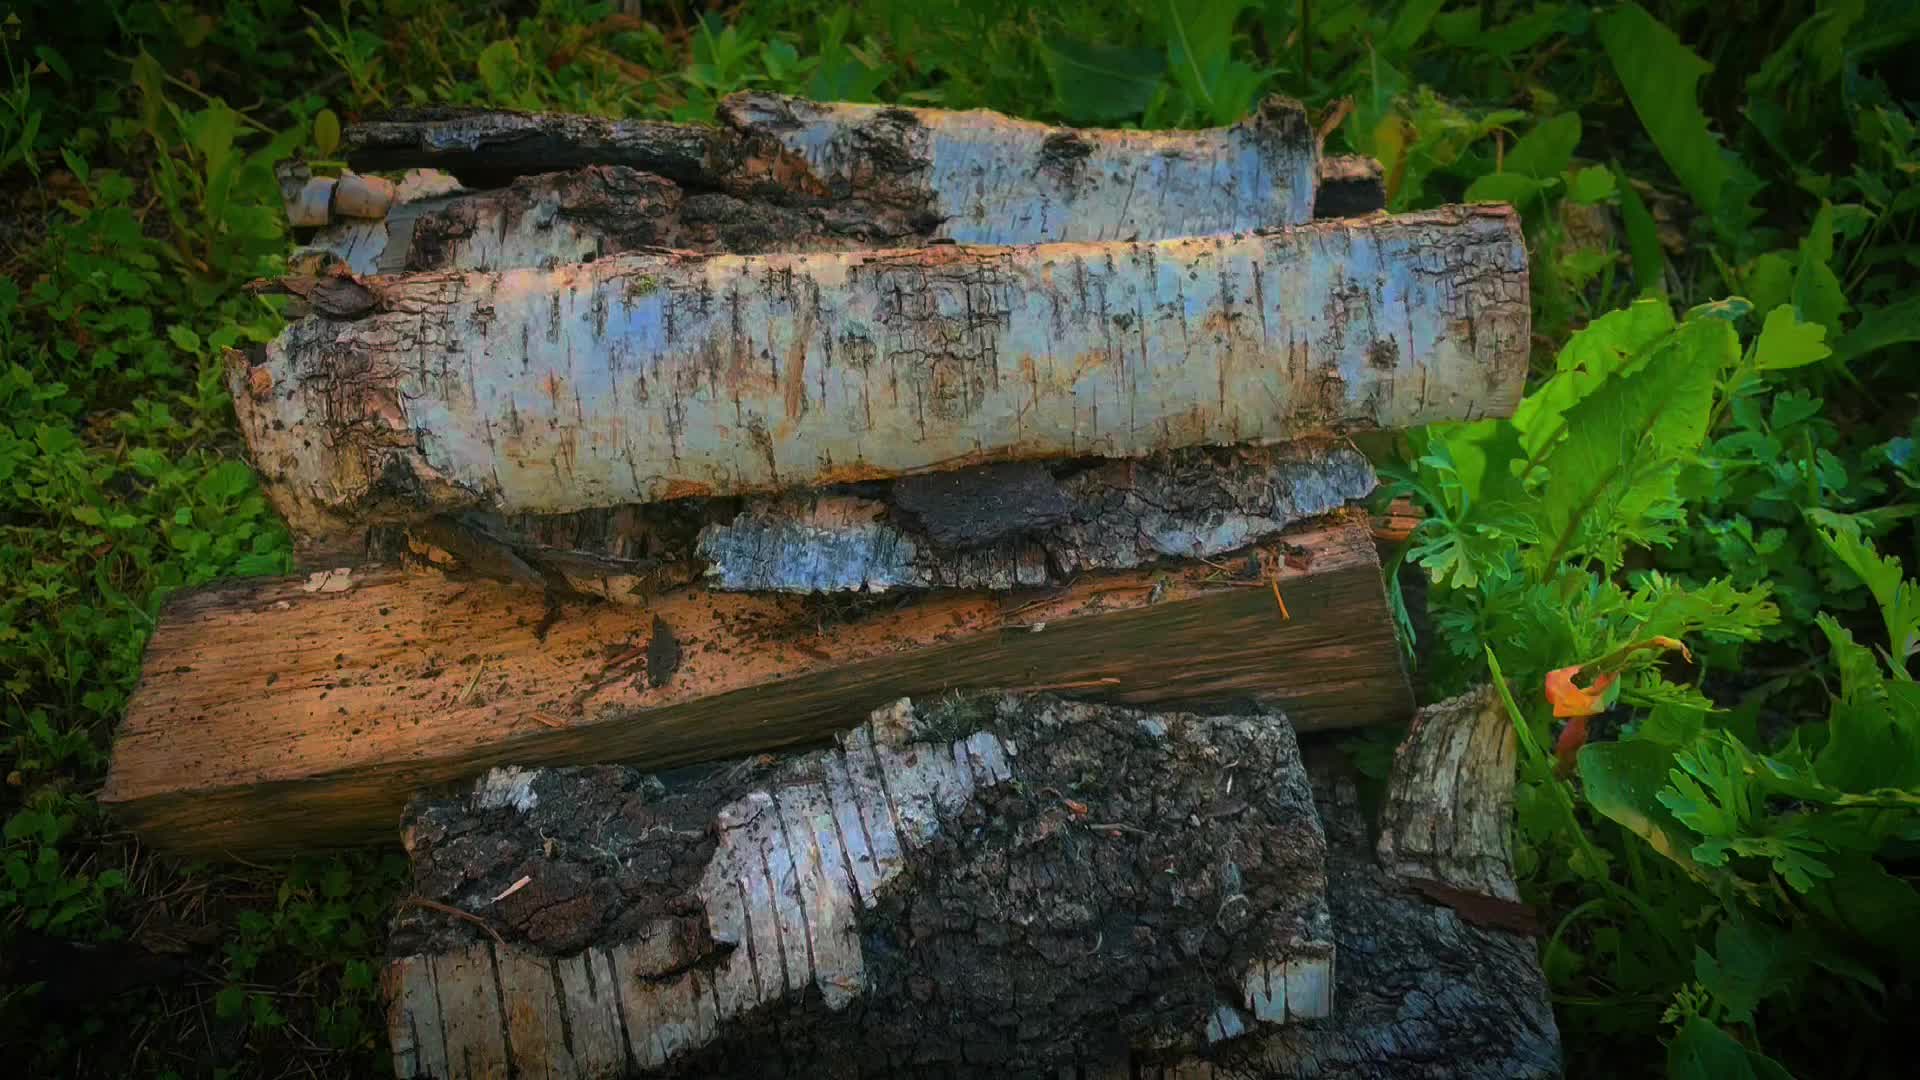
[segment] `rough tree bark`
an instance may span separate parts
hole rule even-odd
[[[1235,559],[1082,575],[1061,589],[1005,594],[946,591],[864,600],[676,589],[641,607],[578,601],[556,608],[536,590],[390,570],[323,572],[306,579],[246,582],[178,594],[164,610],[116,741],[103,801],[156,846],[200,854],[288,852],[384,837],[410,791],[510,762],[526,765],[623,761],[657,768],[812,740],[885,701],[958,689],[1071,686],[1127,703],[1275,700],[1305,729],[1398,721],[1412,706],[1370,532],[1360,519],[1283,534]]]
[[[1270,97],[1246,120],[1227,128],[1173,132],[1072,129],[1021,121],[983,110],[958,111],[815,102],[751,92],[724,98],[714,127],[550,114],[426,112],[412,118],[351,125],[343,135],[349,162],[358,170],[437,167],[483,187],[517,176],[608,164],[659,175],[692,194],[708,192],[791,208],[823,236],[841,233],[867,245],[884,236],[900,247],[919,238],[978,245],[1145,239],[1235,231],[1302,223],[1313,216],[1317,144],[1299,103]]]
[[[341,219],[317,232],[301,254],[331,254],[358,275],[409,273],[442,269],[491,270],[543,268],[655,247],[734,254],[919,246],[940,240],[931,229],[899,236],[878,225],[814,209],[716,191],[691,191],[663,177],[618,165],[594,165],[575,170],[516,177],[507,187],[464,189],[449,173],[414,169],[400,185],[393,209],[380,220]],[[1336,157],[1320,160],[1314,206],[1316,218],[1357,218],[1385,207],[1379,166],[1368,158]],[[1056,215],[1047,231],[1035,230],[1032,242],[1063,240],[1070,217]],[[1288,224],[1280,207],[1269,207],[1282,217],[1261,223],[1264,228]],[[1124,204],[1124,193],[1109,193],[1109,199]],[[1143,233],[1135,238],[1148,241],[1166,237]]]
[[[1532,941],[1421,895],[1375,858],[1352,782],[1332,746],[1308,746],[1304,774],[1283,718],[1149,713],[1029,696],[888,709],[827,752],[658,778],[621,769],[496,771],[462,796],[417,801],[405,824],[416,889],[397,915],[386,987],[399,1076],[468,1076],[512,1065],[542,1075],[1273,1077],[1557,1077],[1558,1039]],[[1406,767],[1432,754],[1414,749],[1398,763],[1392,784],[1404,810],[1502,800],[1512,777],[1470,758],[1460,774]],[[1453,744],[1466,710],[1439,710],[1410,736]]]
[[[1129,569],[1170,559],[1217,558],[1368,496],[1377,482],[1367,458],[1346,445],[1291,444],[1264,448],[1196,448],[1158,453],[1140,460],[992,465],[765,499],[692,499],[555,515],[462,514],[438,517],[381,539],[382,550],[408,551],[436,567],[626,603],[646,603],[665,589],[702,579],[713,589],[795,592],[874,592],[919,588],[1007,589],[1061,584],[1089,570]]]
[[[230,365],[239,418],[275,501],[298,533],[324,535],[372,522],[419,520],[443,511],[554,512],[684,497],[768,491],[962,467],[989,461],[1083,455],[1124,458],[1184,446],[1282,441],[1323,432],[1505,414],[1517,400],[1526,368],[1528,313],[1524,247],[1512,211],[1482,206],[1261,234],[1145,244],[756,256],[627,255],[557,270],[427,274],[307,288],[319,305],[262,352]]]
[[[1141,1053],[1182,1054],[1248,1029],[1329,1016],[1335,961],[1325,888],[1325,842],[1291,728],[1277,715],[1150,714],[1037,697],[912,704],[902,699],[828,749],[757,769],[752,761],[670,784],[633,769],[495,770],[463,796],[413,804],[403,825],[418,897],[475,914],[501,941],[435,908],[405,905],[396,919],[388,978],[397,1076],[439,1077],[526,1073],[565,1077],[645,1073],[692,1076],[1021,1075]]]

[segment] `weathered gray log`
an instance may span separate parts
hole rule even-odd
[[[714,127],[646,121],[615,121],[575,115],[434,111],[411,118],[352,125],[343,133],[348,159],[358,170],[436,167],[485,184],[509,177],[611,165],[659,175],[690,193],[709,191],[804,210],[825,236],[849,228],[849,240],[869,247],[877,236],[911,247],[912,238],[998,245],[1064,241],[1151,240],[1303,223],[1313,214],[1317,143],[1299,103],[1270,97],[1247,119],[1230,127],[1197,131],[1151,132],[1062,128],[1012,119],[998,113],[813,102],[778,95],[747,93],[724,98]]]
[[[298,532],[315,536],[373,522],[420,520],[439,512],[549,513],[700,495],[751,493],[951,469],[990,461],[1084,455],[1120,458],[1185,446],[1269,442],[1352,428],[1396,427],[1509,412],[1526,373],[1528,313],[1524,247],[1512,211],[1481,206],[1252,235],[1127,244],[762,256],[627,255],[549,271],[426,274],[360,283],[338,278],[322,304],[259,353],[230,365],[238,413],[271,495]]]
[[[698,551],[707,580],[720,589],[798,592],[879,591],[907,588],[1015,588],[1059,584],[1087,570],[1128,569],[1167,559],[1208,559],[1241,549],[1369,495],[1376,481],[1369,461],[1351,447],[1291,447],[1172,451],[1141,461],[1108,461],[1058,480],[1039,466],[1003,466],[985,475],[971,469],[897,481],[886,501],[841,495],[789,496],[752,505],[729,523],[709,525],[699,534]]]
[[[481,1065],[545,1061],[546,1075],[874,1076],[1308,1077],[1557,1077],[1558,1038],[1532,941],[1426,899],[1376,861],[1352,782],[1332,746],[1308,747],[1312,806],[1285,721],[1276,716],[1200,717],[1014,697],[887,712],[828,752],[657,778],[618,768],[494,772],[463,797],[415,802],[406,826],[417,896],[397,916],[387,986],[399,1076],[478,1075]],[[1458,785],[1510,785],[1511,775],[1475,768],[1456,777],[1396,766],[1395,791],[1448,807],[1470,798]],[[1323,925],[1308,853],[1323,830],[1327,840]],[[1286,975],[1246,978],[1263,953],[1288,964]],[[1426,726],[1451,729],[1459,710]]]
[[[1401,878],[1517,904],[1519,897],[1511,872],[1512,779],[1516,765],[1516,739],[1511,720],[1491,686],[1485,686],[1421,710],[1397,753],[1379,829],[1379,861]],[[1442,801],[1436,796],[1451,792],[1452,800]]]
[[[1033,696],[894,704],[828,749],[763,767],[751,761],[667,781],[629,769],[494,770],[463,796],[412,803],[402,831],[414,865],[414,897],[396,916],[387,984],[396,1075],[438,1077],[517,1072],[545,1075],[1022,1075],[1073,1064],[1194,1051],[1240,1032],[1329,1016],[1335,962],[1324,879],[1325,843],[1291,728],[1280,717],[1153,714]]]
[[[439,569],[627,603],[646,603],[666,589],[703,579],[712,589],[792,592],[870,592],[922,588],[1009,589],[1061,584],[1086,571],[1134,568],[1165,560],[1219,558],[1368,496],[1377,483],[1369,461],[1350,446],[1286,443],[1275,447],[1197,448],[1159,453],[1137,460],[984,466],[772,499],[691,499],[557,515],[453,514],[379,536],[380,552],[408,552]]]
[[[716,191],[689,190],[665,178],[621,165],[594,165],[575,170],[517,177],[507,187],[466,190],[449,174],[415,169],[399,187],[395,206],[379,221],[341,219],[316,233],[304,251],[333,255],[359,275],[408,273],[442,269],[499,270],[583,262],[624,252],[660,248],[742,254],[919,246],[939,239],[932,229],[902,235],[844,213]],[[1337,157],[1320,160],[1315,217],[1360,217],[1385,207],[1379,167],[1369,159]],[[1060,239],[1070,218],[1055,217],[1052,228],[1035,239]],[[1124,202],[1124,192],[1113,192],[1110,198]]]

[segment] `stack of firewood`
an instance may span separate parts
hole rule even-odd
[[[1174,133],[1068,130],[973,113],[836,105],[743,94],[710,127],[491,113],[424,113],[349,128],[347,176],[283,170],[290,215],[307,229],[289,277],[257,287],[290,295],[296,318],[275,342],[229,359],[235,410],[269,494],[299,538],[302,575],[183,593],[166,608],[116,748],[105,800],[158,847],[236,857],[402,838],[416,875],[394,919],[388,989],[400,1075],[1128,1075],[1553,1074],[1559,1051],[1504,846],[1512,730],[1484,695],[1423,711],[1398,757],[1376,841],[1362,820],[1353,777],[1319,731],[1408,721],[1414,707],[1363,501],[1376,479],[1349,434],[1510,413],[1522,390],[1529,330],[1526,252],[1511,209],[1475,205],[1390,217],[1371,161],[1324,158],[1302,109],[1278,99],[1233,128]]]

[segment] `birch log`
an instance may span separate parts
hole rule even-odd
[[[165,607],[116,742],[103,802],[154,846],[199,854],[292,852],[386,838],[405,798],[423,785],[469,777],[493,765],[627,762],[655,768],[808,742],[895,697],[968,689],[1067,687],[1126,703],[1277,701],[1301,728],[1346,727],[1402,720],[1413,708],[1371,538],[1361,521],[1341,522],[1286,534],[1229,565],[1187,562],[1146,570],[1085,574],[1061,589],[1007,595],[957,591],[863,600],[676,589],[643,606],[549,602],[535,590],[388,570],[346,570],[179,593]]]
[[[403,905],[395,919],[386,984],[397,1077],[694,1075],[1020,1075],[1140,1054],[1187,1053],[1242,1032],[1331,1016],[1335,959],[1325,888],[1325,842],[1291,727],[1278,715],[1207,716],[1141,712],[1034,696],[893,703],[827,749],[762,767],[750,761],[669,782],[633,769],[494,770],[460,797],[416,800],[402,825],[418,896],[437,906]],[[472,913],[501,940],[443,912],[440,904]]]
[[[236,355],[229,372],[240,419],[271,494],[296,531],[311,535],[459,510],[548,513],[683,497],[768,491],[955,468],[987,461],[1085,455],[1120,458],[1185,446],[1277,441],[1350,428],[1397,427],[1510,412],[1526,372],[1529,321],[1524,247],[1511,210],[1478,207],[1240,236],[1130,244],[765,256],[625,256],[549,271],[427,274],[349,284],[251,359]]]
[[[464,189],[451,175],[433,170],[411,170],[398,188],[393,209],[377,222],[338,218],[315,234],[301,253],[332,255],[358,275],[409,273],[442,269],[493,270],[552,266],[656,247],[735,254],[916,246],[941,241],[932,228],[900,235],[888,221],[865,221],[851,214],[716,191],[690,190],[664,177],[620,165],[593,165],[574,170],[515,177],[507,187]],[[1379,166],[1368,158],[1336,157],[1320,160],[1314,205],[1315,217],[1361,217],[1386,205]],[[1061,217],[1034,241],[1061,239],[1069,218]],[[1111,192],[1110,200],[1125,204],[1125,192]]]
[[[897,245],[914,237],[989,245],[1160,239],[1303,223],[1313,217],[1317,145],[1300,104],[1270,97],[1248,118],[1232,127],[1173,132],[1072,129],[1022,121],[984,110],[960,111],[814,102],[776,95],[747,93],[724,98],[714,127],[550,114],[428,112],[413,118],[351,125],[344,134],[348,160],[360,170],[430,166],[488,185],[513,176],[613,165],[655,174],[685,188],[804,209],[829,234],[840,224],[871,239],[890,236]]]

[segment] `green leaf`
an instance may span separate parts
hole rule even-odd
[[[1807,512],[1824,544],[1841,562],[1864,582],[1880,608],[1887,631],[1896,675],[1905,677],[1905,660],[1920,650],[1920,582],[1907,580],[1900,559],[1882,555],[1862,536],[1858,518],[1816,508]]]
[[[1791,305],[1781,305],[1768,313],[1756,343],[1754,357],[1757,368],[1763,371],[1795,368],[1819,361],[1830,355],[1831,351],[1824,343],[1827,329],[1819,324],[1799,321]]]
[[[1800,257],[1794,280],[1792,299],[1802,318],[1821,324],[1837,340],[1842,332],[1840,317],[1851,310],[1842,285],[1830,265],[1833,255],[1833,206],[1822,206],[1800,247]]]
[[[1621,213],[1627,238],[1635,282],[1641,296],[1663,292],[1665,287],[1665,258],[1656,223],[1638,192],[1616,165],[1613,172],[1621,200]]]
[[[1747,1049],[1718,1026],[1699,1016],[1692,1016],[1686,1020],[1668,1047],[1667,1080],[1792,1080],[1790,1073],[1767,1057]]]
[[[1588,802],[1594,810],[1643,839],[1654,850],[1697,877],[1705,876],[1689,852],[1696,840],[1660,800],[1659,793],[1667,786],[1675,757],[1669,749],[1647,740],[1629,740],[1607,743],[1589,743],[1578,752],[1577,767]]]
[[[197,354],[201,347],[201,340],[197,333],[189,328],[176,324],[168,328],[169,339],[180,349],[191,354]]]
[[[1583,168],[1574,173],[1568,184],[1567,194],[1569,199],[1580,205],[1594,205],[1613,195],[1616,190],[1615,176],[1606,166],[1595,165]]]
[[[1920,341],[1920,297],[1911,297],[1895,304],[1867,309],[1855,327],[1836,342],[1834,352],[1840,362],[1844,364],[1875,351],[1897,345]]]
[[[1636,2],[1628,2],[1600,17],[1597,28],[1605,50],[1635,110],[1663,159],[1685,186],[1699,208],[1712,217],[1723,239],[1739,246],[1749,242],[1744,230],[1756,215],[1749,202],[1761,183],[1717,140],[1699,106],[1697,83],[1714,69]]]
[[[1755,1008],[1767,998],[1793,990],[1799,965],[1795,962],[1790,942],[1777,931],[1745,920],[1723,922],[1716,933],[1714,952],[1696,948],[1695,976],[1726,1011],[1726,1020],[1742,1024],[1753,1023]]]
[[[1503,170],[1545,181],[1559,177],[1568,168],[1581,136],[1581,120],[1577,113],[1567,112],[1543,121],[1515,142],[1504,158]]]
[[[1056,38],[1041,47],[1042,59],[1053,85],[1055,107],[1071,122],[1112,122],[1136,117],[1145,111],[1160,88],[1165,69],[1164,53],[1155,49],[1091,45]]]
[[[512,39],[503,39],[492,43],[482,50],[476,61],[477,70],[482,82],[495,99],[506,99],[512,97],[512,82],[515,69],[521,64],[516,44]]]
[[[1471,203],[1476,202],[1504,203],[1523,208],[1540,194],[1544,187],[1542,182],[1523,174],[1511,172],[1486,174],[1479,177],[1469,186],[1463,196],[1464,201]]]
[[[1770,311],[1778,306],[1792,302],[1795,262],[1779,252],[1769,252],[1754,259],[1741,279],[1742,290],[1753,302],[1758,309]]]
[[[1595,557],[1610,566],[1617,566],[1626,545],[1659,543],[1668,539],[1680,513],[1675,484],[1680,461],[1698,450],[1705,438],[1718,375],[1740,354],[1734,328],[1717,320],[1688,321],[1635,369],[1614,376],[1565,411],[1565,436],[1543,459],[1549,479],[1534,509],[1544,543],[1526,554],[1528,562],[1538,571],[1578,556]]]
[[[330,109],[322,109],[315,117],[313,125],[313,140],[321,157],[331,157],[339,144],[341,133],[341,126],[337,115]]]

